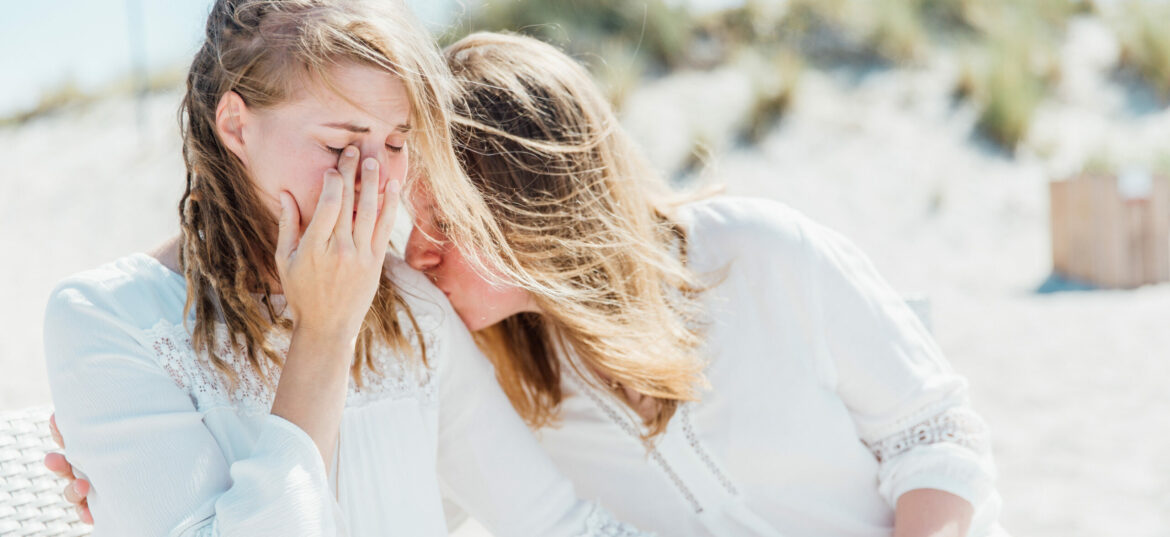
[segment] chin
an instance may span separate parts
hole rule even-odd
[[[487,327],[483,319],[476,319],[468,316],[457,310],[456,311],[461,321],[469,331],[474,332]]]
[[[479,316],[480,317],[468,316],[460,314],[460,318],[469,331],[474,332],[488,328],[498,323],[501,319]]]

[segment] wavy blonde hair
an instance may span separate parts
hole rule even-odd
[[[554,423],[562,397],[560,349],[570,349],[577,359],[565,362],[596,385],[607,379],[610,389],[627,388],[652,399],[654,407],[645,421],[644,441],[662,432],[681,401],[697,399],[697,390],[704,385],[702,356],[703,324],[696,298],[704,286],[686,266],[686,233],[671,215],[680,200],[651,169],[620,127],[611,108],[585,69],[554,47],[528,37],[477,32],[446,48],[445,56],[458,86],[453,122],[457,141],[456,153],[498,223],[525,279],[518,284],[531,292],[542,313],[521,313],[475,334],[480,345],[495,363],[498,379],[516,409],[533,428]]]
[[[424,180],[438,203],[457,208],[448,217],[460,227],[459,240],[487,252],[502,241],[482,202],[464,175],[452,151],[449,124],[450,78],[436,44],[400,3],[386,0],[217,0],[207,20],[205,41],[193,60],[180,113],[187,187],[180,201],[181,241],[179,260],[188,285],[185,315],[194,309],[193,345],[210,356],[215,367],[234,383],[239,376],[215,352],[216,323],[224,323],[234,344],[244,349],[250,365],[260,369],[263,359],[279,366],[284,360],[264,336],[272,328],[291,329],[291,322],[278,314],[272,303],[273,283],[279,281],[274,258],[277,221],[264,206],[242,162],[220,141],[215,128],[215,111],[222,96],[231,90],[239,94],[249,107],[266,108],[283,102],[308,80],[319,80],[331,88],[329,70],[340,62],[355,62],[392,73],[404,82],[411,109],[412,132],[408,141],[414,156],[405,187]],[[384,273],[359,335],[356,358],[351,373],[360,387],[362,367],[374,368],[371,352],[379,341],[400,352],[410,349],[397,314],[404,311],[412,326],[415,320],[395,285]],[[424,364],[427,351],[418,338]]]

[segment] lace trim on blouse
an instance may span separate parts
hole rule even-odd
[[[989,447],[988,428],[981,418],[972,410],[964,406],[959,406],[946,409],[911,426],[877,440],[863,442],[880,462],[892,459],[918,446],[942,443],[950,443],[965,447],[979,454],[988,453]]]
[[[683,403],[680,406],[682,428],[689,444],[698,455],[708,469],[719,481],[724,488],[733,496],[739,496],[738,491],[733,483],[715,462],[713,457],[710,456],[695,433],[691,418],[691,403]]]
[[[630,525],[617,520],[597,503],[592,503],[590,512],[585,521],[585,531],[576,537],[653,537],[657,534],[644,532]]]
[[[191,335],[184,326],[161,320],[145,332],[145,337],[158,362],[176,384],[187,390],[198,409],[205,410],[219,406],[232,406],[249,415],[262,415],[270,412],[279,376],[279,368],[262,359],[259,371],[248,363],[244,346],[230,341],[226,325],[217,323],[214,346],[216,354],[237,372],[238,378],[233,389],[214,366],[206,353],[197,353],[193,348]],[[362,372],[363,385],[359,390],[351,377],[345,406],[360,407],[382,400],[415,397],[430,405],[437,402],[437,375],[432,362],[427,368],[415,357],[420,355],[413,335],[407,334],[415,353],[413,357],[404,358],[380,344],[373,355],[377,373],[368,369]],[[290,345],[289,334],[274,329],[268,335],[268,342],[280,355],[287,355]],[[424,339],[431,357],[436,356],[434,338],[424,332]]]
[[[682,403],[677,417],[681,422],[687,442],[707,468],[717,479],[726,491],[733,496],[738,496],[738,490],[705,449],[696,434],[690,416],[690,403]],[[642,437],[637,425],[627,416],[623,416],[621,412],[602,398],[587,382],[574,376],[568,376],[581,392],[591,399],[610,421],[617,425],[639,444],[643,444]],[[692,491],[657,448],[652,443],[648,448],[648,455],[663,471],[697,515],[706,511]]]

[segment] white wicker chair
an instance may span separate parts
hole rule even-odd
[[[52,410],[49,406],[0,413],[0,537],[73,537],[90,535],[90,527],[80,521],[74,509],[64,498],[62,492],[66,482],[45,468],[43,461],[45,455],[56,448],[50,434],[48,419]]]

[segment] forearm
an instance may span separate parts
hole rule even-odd
[[[271,413],[291,422],[303,430],[314,440],[327,469],[332,458],[347,393],[350,364],[351,364],[357,339],[333,337],[304,330],[294,330],[289,349],[274,399]]]
[[[973,515],[973,508],[969,502],[951,493],[933,489],[915,489],[907,492],[899,497],[897,501],[895,516],[894,537],[966,537]]]

